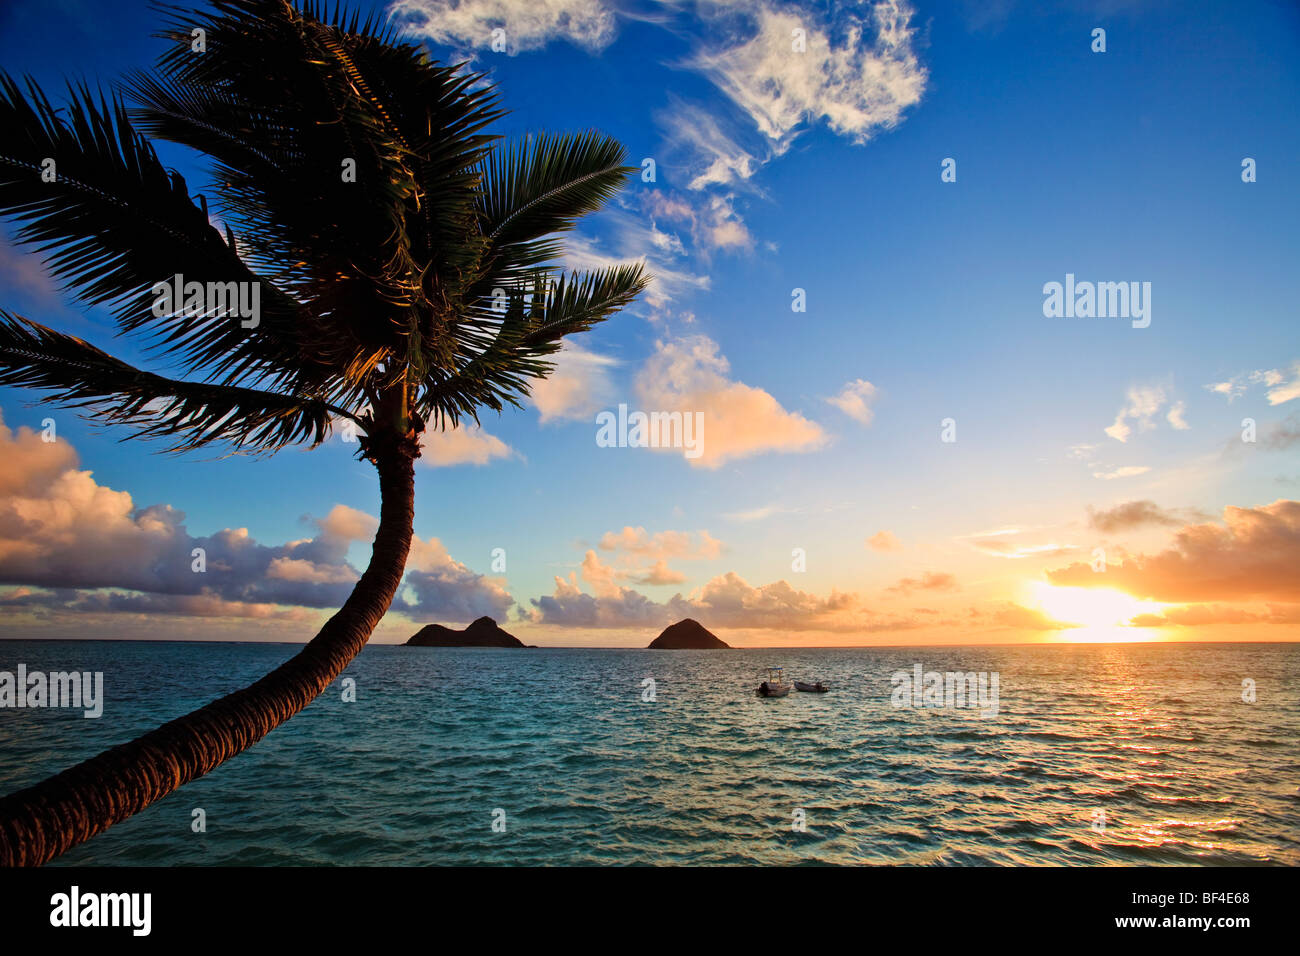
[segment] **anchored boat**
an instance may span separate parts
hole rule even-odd
[[[760,684],[756,692],[759,697],[784,697],[790,693],[791,685],[785,681],[783,668],[779,667],[767,667],[768,679]]]
[[[803,692],[824,693],[829,690],[822,682],[810,683],[795,681],[794,686],[797,691]]]

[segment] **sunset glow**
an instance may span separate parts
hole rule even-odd
[[[1090,642],[1101,639],[1099,635],[1107,635],[1106,639],[1126,641],[1160,639],[1151,635],[1152,629],[1124,627],[1138,614],[1159,614],[1164,606],[1154,602],[1139,600],[1121,591],[1103,588],[1059,587],[1040,582],[1033,582],[1029,588],[1035,605],[1057,621],[1080,626],[1059,635],[1061,640]]]

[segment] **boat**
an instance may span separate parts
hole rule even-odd
[[[783,668],[779,667],[767,667],[768,679],[760,684],[756,692],[759,697],[784,697],[790,693],[791,685],[785,681]]]
[[[795,681],[794,686],[797,691],[804,692],[824,693],[829,690],[822,682],[811,683]]]

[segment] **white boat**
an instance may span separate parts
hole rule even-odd
[[[797,691],[804,692],[824,693],[829,690],[822,682],[810,683],[795,681],[794,686]]]
[[[770,667],[767,669],[768,679],[760,684],[756,692],[759,697],[785,697],[791,692],[791,685],[785,681],[783,667]]]

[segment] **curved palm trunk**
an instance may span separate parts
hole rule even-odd
[[[412,535],[415,449],[400,441],[395,449],[377,458],[381,493],[381,515],[371,561],[346,602],[300,653],[257,682],[164,725],[124,745],[117,746],[36,785],[0,799],[0,866],[39,865],[128,817],[251,746],[318,696],[353,661],[390,605],[402,578]]]

